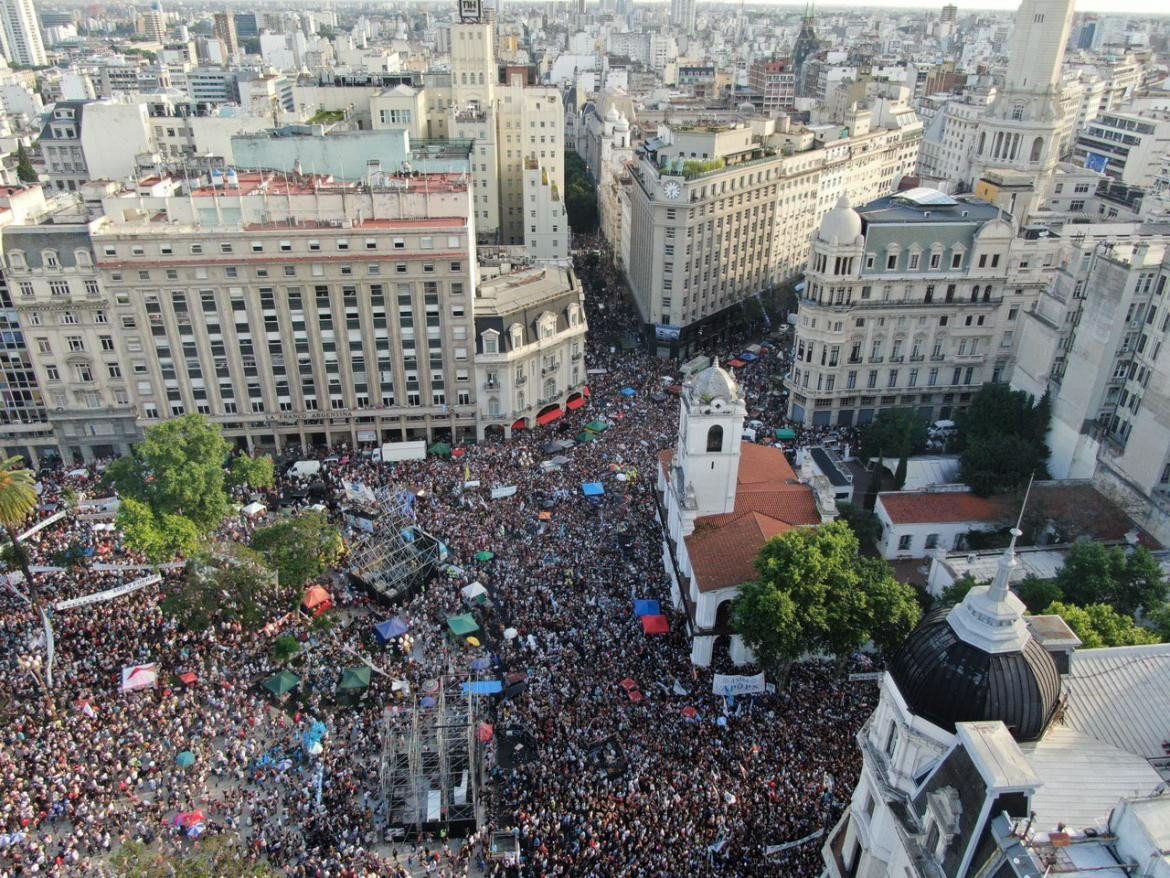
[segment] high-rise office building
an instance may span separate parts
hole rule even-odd
[[[160,0],[154,0],[151,6],[143,15],[143,32],[147,39],[153,42],[160,43],[165,42],[166,32],[165,14],[162,9]]]
[[[228,55],[233,55],[239,51],[239,40],[236,28],[235,15],[224,12],[214,14],[213,25],[213,32],[215,37],[222,41]]]
[[[957,6],[953,4],[947,4],[942,7],[941,14],[941,21],[946,22],[955,22],[957,15]]]
[[[45,66],[48,62],[44,47],[36,10],[31,0],[0,0],[0,25],[2,25],[4,45],[0,47],[11,64],[26,66]]]
[[[679,28],[687,35],[693,34],[695,27],[695,0],[671,0],[670,21],[673,26]]]

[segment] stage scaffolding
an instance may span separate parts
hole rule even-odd
[[[388,706],[384,713],[382,728],[380,778],[384,810],[390,836],[409,839],[421,833],[446,829],[449,835],[462,836],[475,832],[481,821],[481,747],[476,736],[479,696],[463,694],[461,684],[474,679],[466,675],[447,674],[440,679],[438,691],[431,696],[414,692],[405,703]],[[424,708],[422,701],[428,697],[435,702]]]
[[[352,577],[380,597],[390,601],[404,600],[415,587],[427,579],[436,565],[442,561],[445,550],[440,541],[416,524],[412,502],[403,501],[410,492],[392,488],[379,490],[376,497],[363,498],[350,504],[343,514],[347,521],[358,525],[365,533],[351,548],[349,570]]]

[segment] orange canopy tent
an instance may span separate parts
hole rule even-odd
[[[309,588],[306,592],[302,602],[302,608],[314,616],[319,616],[334,606],[330,593],[323,587],[316,585]]]

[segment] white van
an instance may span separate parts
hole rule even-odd
[[[939,420],[934,422],[927,432],[931,439],[942,440],[955,436],[958,432],[956,424],[953,420]]]

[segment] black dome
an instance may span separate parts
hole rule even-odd
[[[1052,717],[1060,696],[1061,680],[1053,658],[1030,636],[1020,651],[989,653],[961,639],[946,620],[951,608],[943,608],[927,615],[898,651],[888,670],[912,713],[953,733],[956,722],[998,720],[1003,722],[1017,741],[1029,741],[1039,738]]]

